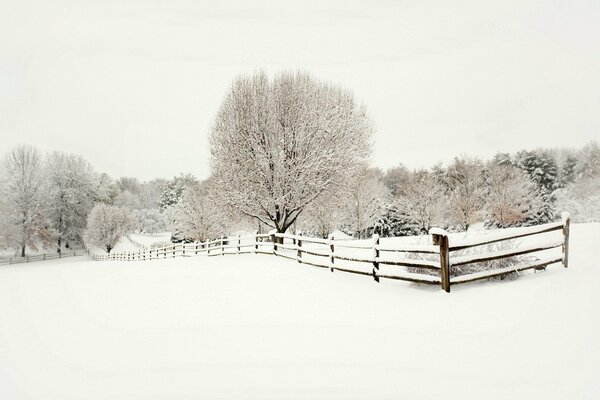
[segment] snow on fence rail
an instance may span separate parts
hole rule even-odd
[[[132,261],[203,255],[214,256],[230,254],[257,253],[270,254],[294,260],[303,264],[339,271],[371,276],[378,282],[380,278],[391,279],[430,284],[440,284],[443,290],[450,292],[451,285],[485,279],[531,269],[544,269],[548,265],[561,262],[566,269],[568,264],[570,216],[563,212],[563,221],[525,228],[502,229],[489,234],[466,240],[456,239],[441,229],[434,229],[430,232],[432,244],[382,244],[376,234],[370,241],[360,240],[336,240],[332,237],[324,239],[280,233],[227,237],[201,243],[178,244],[135,251],[99,255],[91,254],[93,260],[113,260]],[[539,236],[556,231],[563,231],[560,239],[543,239],[541,243],[521,245],[509,249],[489,250],[490,245],[528,237]],[[511,261],[510,266],[457,274],[461,267],[496,260]],[[538,254],[561,247],[561,256],[540,256]],[[524,260],[518,258],[523,255],[531,255],[535,253],[539,256]],[[470,249],[484,248],[482,252],[473,251],[469,254]]]
[[[0,259],[0,265],[9,265],[14,264],[27,263],[37,261],[49,260],[83,255],[86,254],[86,251],[64,251],[60,252],[52,253],[47,253],[22,257],[14,257],[7,259]]]

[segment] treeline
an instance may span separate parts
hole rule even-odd
[[[294,232],[325,237],[337,229],[358,238],[376,233],[383,236],[400,236],[421,234],[436,226],[455,231],[467,230],[472,224],[483,223],[489,227],[528,226],[552,221],[563,210],[569,211],[576,222],[600,221],[600,148],[595,141],[578,150],[545,150],[521,151],[513,154],[499,153],[491,160],[484,161],[473,157],[458,157],[448,166],[438,164],[429,169],[411,170],[402,165],[386,170],[365,167],[343,188],[324,193],[313,201],[290,227]],[[106,174],[96,172],[86,160],[77,155],[53,152],[44,156],[34,147],[20,146],[5,155],[2,166],[2,195],[0,199],[0,245],[17,249],[23,255],[27,247],[35,251],[41,247],[59,250],[82,245],[93,207],[100,205],[114,210],[88,228],[89,234],[111,228],[104,234],[116,234],[104,248],[109,252],[123,235],[131,231],[150,233],[171,231],[175,240],[206,240],[237,230],[254,230],[264,232],[272,228],[263,223],[224,206],[219,200],[220,190],[211,179],[200,181],[190,174],[144,182],[132,177],[113,179]],[[117,220],[116,226],[110,227],[110,219]]]
[[[325,237],[336,229],[359,239],[377,233],[385,237],[427,233],[434,225],[452,231],[463,231],[480,222],[489,227],[527,226],[551,221],[563,210],[571,211],[574,222],[600,221],[600,147],[593,142],[578,150],[525,150],[513,154],[499,153],[491,160],[460,156],[446,166],[438,164],[429,169],[411,170],[401,165],[385,171],[368,166],[374,128],[365,106],[358,103],[348,89],[315,79],[305,72],[285,72],[272,76],[259,72],[234,79],[217,113],[209,137],[211,176],[203,182],[188,174],[168,180],[160,179],[144,182],[127,176],[114,180],[106,174],[98,174],[83,157],[57,152],[43,155],[33,147],[22,146],[9,151],[2,162],[0,209],[0,247],[18,248],[23,256],[27,248],[50,247],[61,248],[84,243],[110,252],[124,235],[133,231],[151,233],[170,230],[174,240],[204,241],[241,230],[293,232]]]
[[[307,212],[302,228],[312,233],[322,235],[336,228],[357,237],[364,237],[374,233],[386,236],[400,236],[427,233],[434,225],[452,231],[465,231],[473,224],[482,223],[488,227],[499,228],[540,224],[556,219],[561,211],[570,211],[575,222],[600,221],[600,148],[595,141],[578,150],[554,150],[542,149],[530,151],[520,151],[513,154],[499,153],[491,160],[485,161],[470,157],[457,157],[448,167],[438,164],[429,169],[413,170],[400,166],[384,171],[373,169],[356,180],[356,184],[346,196],[333,196],[324,202],[316,202]]]

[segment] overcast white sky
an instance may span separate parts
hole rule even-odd
[[[2,152],[19,143],[35,144],[43,151],[62,150],[83,155],[99,170],[115,176],[168,177],[187,171],[203,178],[209,173],[207,139],[212,120],[231,81],[237,74],[252,72],[259,68],[272,72],[284,69],[306,69],[319,79],[333,81],[353,90],[357,98],[366,104],[377,125],[372,164],[385,168],[401,163],[418,168],[466,154],[489,157],[496,152],[548,146],[579,146],[600,136],[600,1],[491,2],[363,1],[305,1],[283,2],[150,0],[46,1],[0,0],[0,140]]]

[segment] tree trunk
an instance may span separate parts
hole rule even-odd
[[[26,247],[24,244],[21,249],[21,257],[25,257],[25,253]]]

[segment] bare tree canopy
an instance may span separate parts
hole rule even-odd
[[[135,227],[135,222],[131,210],[127,208],[102,204],[97,204],[88,215],[87,228],[84,234],[84,241],[87,246],[96,246],[101,248],[109,254],[122,237],[133,231]]]
[[[8,221],[5,221],[5,225],[10,228],[11,234],[6,236],[12,241],[11,245],[18,246],[21,250],[21,256],[25,256],[26,246],[36,251],[40,244],[44,246],[50,243],[52,237],[47,216],[46,187],[42,159],[37,149],[30,146],[19,146],[7,153],[3,162],[2,193]]]
[[[333,191],[344,184],[370,156],[372,124],[363,106],[358,106],[349,91],[314,79],[307,73],[282,73],[270,80],[265,73],[241,77],[234,81],[218,112],[210,138],[211,154],[211,167],[216,184],[222,194],[222,200],[228,205],[275,228],[280,232],[285,232],[307,205],[327,190]]]

